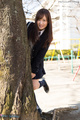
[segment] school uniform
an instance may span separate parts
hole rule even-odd
[[[32,79],[38,79],[42,78],[43,75],[46,74],[44,68],[44,57],[48,49],[49,45],[46,46],[48,47],[43,47],[44,44],[48,37],[47,29],[43,30],[40,36],[40,38],[33,46],[30,40],[31,52],[31,67],[32,73],[35,73],[37,75]],[[30,23],[26,24],[30,26],[28,26],[27,30],[28,36],[31,29],[33,29],[33,25],[36,24],[32,22],[30,25],[28,24]]]

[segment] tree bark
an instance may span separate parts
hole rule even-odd
[[[14,120],[41,120],[41,119],[37,111],[36,110],[36,105],[34,97],[34,93],[32,84],[31,75],[30,56],[29,43],[28,45],[27,35],[27,31],[25,18],[24,13],[22,7],[22,1],[20,0],[0,0],[0,114],[5,115],[18,115],[19,117],[20,118],[15,118],[14,116]],[[3,120],[6,119],[6,120],[8,119],[9,120],[9,118],[4,118],[3,116]],[[12,117],[10,120],[13,119]]]

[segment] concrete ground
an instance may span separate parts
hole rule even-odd
[[[47,112],[56,108],[61,108],[68,107],[72,106],[71,107],[79,106],[77,107],[79,108],[77,112],[80,112],[80,69],[74,81],[73,80],[73,79],[78,67],[79,67],[80,63],[80,59],[78,60],[73,60],[73,74],[71,71],[71,60],[67,60],[63,61],[64,60],[58,61],[45,61],[44,64],[45,62],[44,66],[46,71],[46,75],[44,76],[50,88],[50,89],[49,93],[45,93],[43,89],[43,87],[37,90],[35,90],[36,97],[37,101],[43,112]]]

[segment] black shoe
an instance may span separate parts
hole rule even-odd
[[[41,113],[42,115],[42,110],[40,109],[41,108],[37,109],[40,115]]]
[[[42,110],[41,109],[38,105],[37,103],[37,109],[40,115],[41,113],[42,115]]]
[[[46,93],[50,92],[49,91],[49,87],[46,81],[43,79],[45,81],[45,85],[43,87]]]

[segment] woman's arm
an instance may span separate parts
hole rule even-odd
[[[41,48],[39,52],[37,54],[33,59],[31,63],[32,69],[32,73],[36,73],[35,74],[38,72],[40,63],[41,63],[49,47],[48,45],[46,48]]]

